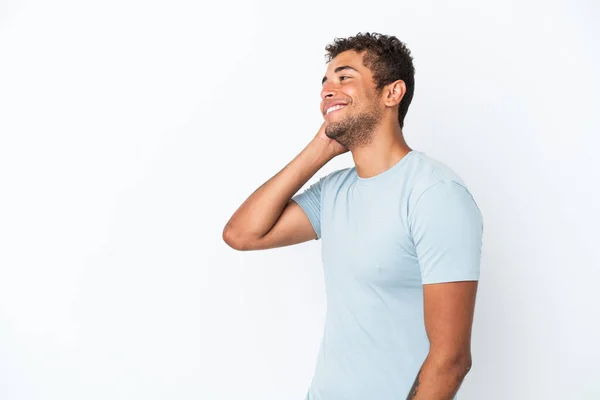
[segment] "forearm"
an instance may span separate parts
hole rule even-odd
[[[416,378],[407,398],[407,400],[452,400],[456,394],[461,384],[470,368],[470,359],[462,358],[464,359],[456,358],[452,359],[446,358],[435,358],[430,355],[425,360]]]
[[[250,195],[231,217],[225,228],[238,237],[249,238],[259,238],[268,233],[277,221],[286,205],[292,197],[316,172],[330,160],[334,157],[327,147],[319,141],[313,140],[287,165]]]

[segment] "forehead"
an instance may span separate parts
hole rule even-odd
[[[333,74],[337,67],[347,65],[353,67],[361,73],[365,73],[364,72],[367,68],[363,66],[363,60],[364,52],[359,54],[359,53],[353,50],[348,50],[339,54],[333,59],[328,63],[326,74],[328,75]]]

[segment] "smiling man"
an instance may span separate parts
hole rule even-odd
[[[452,400],[471,366],[471,332],[480,265],[483,225],[481,213],[465,184],[449,167],[406,144],[402,129],[414,90],[414,70],[410,50],[394,36],[366,33],[340,39],[327,46],[328,64],[322,83],[321,106],[324,122],[313,140],[284,168],[250,195],[229,220],[223,232],[224,241],[237,250],[258,250],[290,245],[316,239],[321,241],[327,300],[326,322],[315,371],[306,400]],[[302,193],[297,192],[319,169],[334,157],[351,151],[355,166],[333,172],[319,179]]]

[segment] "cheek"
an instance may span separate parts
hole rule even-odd
[[[363,107],[372,104],[374,100],[374,96],[363,88],[353,87],[347,91],[349,97],[351,97],[356,104],[355,105],[359,107]]]

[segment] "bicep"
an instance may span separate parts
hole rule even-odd
[[[415,247],[416,255],[420,266],[423,284],[427,284],[458,281],[479,280],[481,250],[482,246],[483,221],[477,205],[471,195],[466,188],[452,181],[445,181],[433,185],[422,194],[416,206],[411,210],[410,221],[411,234]]]
[[[295,202],[290,199],[279,218],[270,230],[263,236],[253,241],[246,246],[245,250],[260,250],[287,246],[301,243],[317,238],[317,234],[304,210]]]
[[[476,293],[479,277],[483,227],[481,215],[477,206],[469,192],[465,187],[452,181],[438,182],[425,191],[412,212],[411,229],[422,277],[425,325],[431,348],[430,352],[440,355],[442,359],[451,360],[470,354],[470,343]]]
[[[431,346],[430,352],[435,352],[445,357],[451,358],[470,353],[471,332],[474,312],[476,294],[478,281],[457,281],[423,285],[424,315],[426,332]]]

